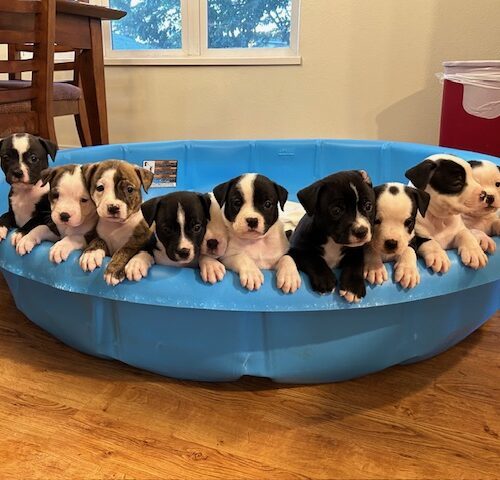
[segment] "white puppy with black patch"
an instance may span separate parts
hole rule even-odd
[[[383,262],[395,261],[394,274],[394,281],[404,288],[413,288],[420,283],[420,276],[417,263],[416,246],[414,242],[415,233],[414,231],[417,213],[425,216],[430,198],[429,193],[395,182],[381,185],[374,188],[376,199],[376,215],[372,240],[365,248],[365,256],[364,277],[370,284],[381,284],[388,279],[388,274]]]
[[[60,240],[51,247],[49,254],[50,261],[58,264],[65,261],[73,251],[85,248],[95,229],[98,218],[95,205],[90,196],[85,179],[85,172],[91,165],[65,165],[59,167],[46,169],[42,173],[42,186],[49,184],[49,199],[51,206],[51,217],[59,233]]]
[[[405,174],[415,187],[430,194],[430,200],[426,216],[418,215],[416,224],[417,246],[417,253],[424,259],[426,266],[435,272],[446,273],[449,269],[451,264],[445,249],[456,248],[463,264],[474,269],[482,268],[487,264],[488,259],[479,242],[471,231],[465,225],[461,214],[474,214],[484,208],[483,200],[485,194],[484,190],[474,177],[471,165],[466,161],[456,156],[447,154],[436,154],[429,157],[416,166],[408,170]]]
[[[264,281],[261,269],[275,269],[277,273],[277,286],[285,293],[293,293],[300,287],[301,279],[294,261],[287,253],[289,246],[282,223],[278,218],[278,204],[282,210],[289,194],[286,189],[264,176],[252,172],[237,177],[214,188],[213,193],[223,212],[224,221],[228,229],[229,239],[227,250],[220,260],[226,267],[238,273],[241,285],[249,290],[258,290]]]

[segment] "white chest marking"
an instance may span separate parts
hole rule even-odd
[[[143,220],[142,210],[140,210],[133,214],[123,223],[111,222],[104,219],[100,218],[97,227],[97,232],[100,238],[102,238],[106,243],[111,255],[124,246],[127,241],[129,240],[138,224]]]
[[[439,243],[443,249],[454,248],[454,240],[457,234],[466,228],[462,218],[460,215],[453,215],[443,218],[434,216],[428,209],[425,217],[422,217],[419,212],[417,216],[416,227],[416,233],[421,237],[434,239]]]
[[[327,264],[330,268],[334,268],[338,266],[343,257],[342,249],[342,245],[336,244],[330,237],[325,245],[323,245],[324,252],[323,257]]]
[[[16,185],[12,185],[12,194],[10,198],[12,209],[15,217],[16,223],[19,227],[24,226],[32,217],[34,213],[36,204],[40,201],[41,197],[47,193],[49,188],[48,184],[43,187],[40,186],[41,181],[34,186]]]

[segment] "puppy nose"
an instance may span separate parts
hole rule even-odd
[[[395,240],[391,239],[384,241],[384,246],[387,251],[392,251],[396,249],[398,245],[398,242]]]
[[[120,207],[116,205],[108,205],[107,209],[109,214],[115,214],[119,213],[120,209]]]
[[[365,238],[367,236],[368,232],[368,228],[365,226],[359,226],[361,227],[356,227],[352,228],[352,233],[356,238],[360,239],[360,240]]]
[[[61,221],[65,222],[69,221],[71,215],[66,212],[62,212],[61,214],[60,212],[60,217]]]
[[[14,177],[15,177],[19,179],[21,179],[23,176],[23,171],[19,169],[14,171],[13,172]]]
[[[207,245],[208,249],[213,250],[215,250],[218,246],[219,243],[218,240],[214,239],[211,239],[207,240]]]
[[[190,249],[186,248],[181,248],[183,249],[178,249],[176,253],[177,253],[178,257],[182,259],[186,259],[189,257],[190,253]]]
[[[494,195],[486,195],[486,199],[485,200],[488,205],[492,205],[493,204],[495,199]]]
[[[249,227],[249,228],[253,229],[257,228],[258,224],[258,220],[259,219],[251,217],[253,218],[246,218],[246,221]]]

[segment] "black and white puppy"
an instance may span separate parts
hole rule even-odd
[[[417,215],[416,228],[418,255],[424,259],[426,266],[436,272],[446,273],[450,267],[450,261],[445,249],[457,248],[463,264],[474,269],[482,268],[487,264],[488,260],[479,242],[471,231],[465,225],[461,214],[475,214],[484,208],[484,198],[486,194],[482,186],[475,180],[471,165],[466,161],[456,156],[447,154],[436,154],[429,157],[416,166],[406,171],[405,175],[416,188],[426,192],[431,196],[426,216]]]
[[[221,260],[225,267],[238,273],[241,285],[249,290],[258,290],[264,281],[261,269],[275,269],[277,273],[277,286],[285,293],[293,293],[300,287],[301,279],[293,259],[287,255],[288,243],[283,226],[278,217],[278,208],[283,208],[288,196],[287,190],[263,175],[248,173],[235,178],[214,188],[213,193],[222,210],[229,237],[227,249]]]
[[[395,182],[380,185],[374,188],[376,199],[376,218],[374,224],[372,241],[365,248],[365,279],[372,284],[381,284],[389,278],[383,262],[395,261],[394,274],[394,281],[398,283],[404,288],[413,288],[420,283],[420,276],[417,264],[416,247],[414,240],[415,236],[414,230],[418,211],[424,217],[430,200],[429,193]]]
[[[48,167],[48,157],[54,160],[58,149],[57,145],[48,140],[28,134],[15,134],[0,140],[0,151],[1,167],[11,188],[9,195],[9,211],[0,217],[0,241],[5,240],[9,229],[18,227],[16,231],[10,239],[18,254],[23,255],[30,253],[35,246],[45,240],[53,240],[57,238],[56,233],[50,227],[50,204],[48,198],[48,185],[42,185],[41,176],[42,171]]]
[[[92,166],[88,165],[66,165],[47,169],[42,172],[42,186],[49,184],[49,197],[51,208],[51,217],[59,234],[60,239],[50,248],[49,259],[56,264],[66,261],[72,251],[85,248],[96,226],[98,218],[96,207],[90,196],[85,179],[85,172]]]
[[[496,245],[494,241],[488,240],[487,236],[496,236],[500,235],[500,219],[498,215],[500,211],[500,166],[492,162],[484,160],[480,161],[472,160],[468,162],[471,166],[474,177],[484,190],[485,194],[483,198],[483,207],[476,212],[462,215],[465,224],[468,228],[473,229],[475,234],[477,230],[484,233],[482,241],[490,244],[488,251],[492,252],[495,251]]]
[[[154,226],[156,237],[156,246],[153,252],[153,256],[149,261],[162,265],[182,267],[194,267],[198,265],[208,222],[210,218],[210,207],[211,201],[209,196],[193,192],[179,191],[148,200],[141,207],[144,217],[149,226]],[[146,261],[143,268],[149,268]],[[145,251],[140,253],[144,255]]]
[[[363,246],[371,241],[373,224],[375,216],[375,196],[370,179],[366,172],[353,170],[336,173],[314,183],[298,192],[298,198],[307,213],[302,219],[292,235],[290,241],[291,246],[289,254],[295,261],[299,269],[308,275],[313,290],[321,294],[328,294],[335,290],[337,280],[331,268],[339,267],[343,270],[340,277],[339,294],[349,302],[359,302],[366,294],[364,279],[364,257]]]

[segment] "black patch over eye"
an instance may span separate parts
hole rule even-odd
[[[104,191],[104,187],[103,185],[99,185],[96,187],[96,191],[98,192],[102,192]]]
[[[372,203],[368,201],[364,204],[364,208],[366,212],[371,212],[371,211],[373,207]]]
[[[200,223],[193,225],[192,230],[192,231],[196,233],[200,232],[202,227]]]
[[[264,208],[268,209],[272,207],[272,202],[268,200],[264,202]]]
[[[407,228],[409,228],[413,226],[413,219],[411,218],[409,218],[405,220],[404,225]]]
[[[375,225],[380,225],[382,222],[382,220],[380,219],[376,219],[374,222]]]

